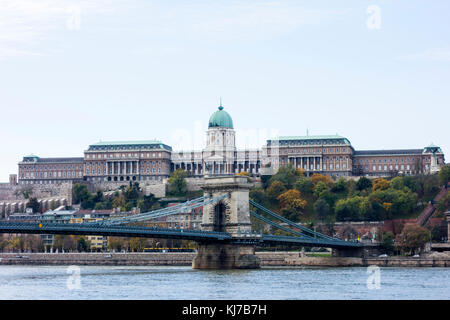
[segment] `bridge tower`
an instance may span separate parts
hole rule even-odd
[[[237,176],[217,176],[213,177],[205,177],[203,187],[204,195],[208,197],[217,197],[226,194],[230,196],[216,203],[208,204],[203,208],[202,230],[208,231],[227,232],[234,238],[238,238],[251,233],[251,226],[249,208],[249,193],[250,185],[247,181],[247,177]],[[260,267],[260,260],[255,254],[254,246],[247,244],[230,244],[215,242],[217,243],[199,243],[198,254],[193,260],[192,267],[196,269],[231,269],[238,268],[247,269]]]

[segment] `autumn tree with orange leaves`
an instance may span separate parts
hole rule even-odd
[[[296,189],[291,189],[284,192],[277,197],[281,210],[282,215],[289,219],[294,221],[298,221],[301,213],[302,215],[302,210],[306,207],[307,201],[303,199],[301,193]]]
[[[322,175],[323,174],[314,173],[311,178],[310,181],[313,183],[314,187],[317,183],[321,182],[325,183],[328,187],[332,187],[334,184],[333,180],[328,176]]]

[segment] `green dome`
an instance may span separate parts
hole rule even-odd
[[[212,114],[209,120],[208,128],[217,127],[222,127],[229,128],[233,129],[233,122],[231,117],[227,112],[223,110],[223,106],[219,106],[219,110]]]

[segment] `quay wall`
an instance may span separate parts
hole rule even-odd
[[[160,265],[171,266],[190,266],[196,253],[18,253],[0,253],[0,265],[119,265],[142,266],[156,266]],[[261,259],[261,266],[304,266],[327,267],[343,267],[358,266],[363,267],[371,265],[376,265],[382,267],[450,267],[450,256],[430,257],[422,257],[418,258],[408,257],[369,258],[337,257],[310,257],[302,255],[300,252],[256,252],[257,256]]]

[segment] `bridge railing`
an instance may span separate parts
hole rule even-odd
[[[96,222],[90,222],[90,224],[97,225],[116,225],[125,224],[150,220],[190,211],[208,204],[217,202],[230,196],[229,194],[225,194],[220,196],[212,198],[202,197],[197,198],[183,203],[178,205],[166,208],[144,213],[124,217],[116,218],[109,219]]]
[[[107,226],[103,225],[95,225],[84,223],[73,223],[69,224],[53,223],[36,223],[14,222],[8,222],[0,221],[0,233],[10,230],[14,231],[41,230],[43,234],[46,231],[63,230],[80,232],[95,231],[102,231],[109,232],[121,230],[123,231],[148,232],[168,233],[201,234],[211,236],[217,236],[223,238],[231,237],[228,233],[223,232],[185,229],[179,229],[155,227],[132,226],[126,225],[113,225]]]
[[[333,241],[343,241],[343,240],[331,237],[307,228],[299,224],[295,223],[268,209],[252,200],[249,200],[249,203],[258,209],[283,222],[294,228],[298,229],[302,231],[303,231],[302,236],[309,236],[306,234],[309,234],[311,238],[316,238],[325,239]]]

